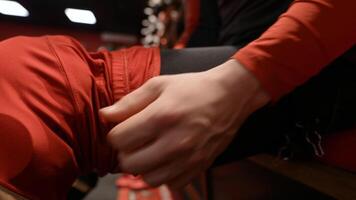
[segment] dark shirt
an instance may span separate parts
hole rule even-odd
[[[288,7],[293,0],[216,0],[201,0],[200,13],[201,13],[199,25],[188,44],[189,47],[204,46],[227,45],[234,45],[240,47],[244,46],[248,43],[257,38],[269,27],[273,24],[282,13],[286,11]]]
[[[221,44],[228,44],[232,45],[243,46],[260,36],[263,32],[275,22],[280,15],[286,11],[292,1],[293,0],[217,0],[220,20],[220,27],[218,43]]]

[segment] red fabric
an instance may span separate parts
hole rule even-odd
[[[185,25],[184,30],[181,36],[177,42],[176,43],[174,48],[177,49],[185,48],[191,36],[197,27],[199,22],[200,16],[200,0],[187,0],[189,1],[185,1],[185,12],[184,19]]]
[[[0,42],[0,139],[0,185],[30,199],[65,199],[73,181],[78,175],[93,171],[97,172],[101,175],[117,171],[116,154],[106,143],[106,134],[110,127],[103,124],[99,119],[98,110],[102,107],[110,105],[124,95],[143,84],[147,79],[159,74],[160,61],[158,49],[148,49],[136,47],[111,53],[107,51],[89,53],[77,42],[70,38],[62,36],[48,36],[35,38],[25,37],[18,37]]]
[[[176,194],[176,192],[171,191],[167,186],[163,186],[157,187],[155,188],[151,187],[144,182],[141,177],[137,177],[130,175],[125,174],[119,177],[116,182],[116,187],[117,185],[118,191],[117,200],[128,200],[132,198],[139,200],[177,200],[184,199],[180,197],[181,195]]]
[[[356,16],[356,1],[352,0],[295,0],[288,11],[280,16],[279,20],[272,26],[258,39],[248,45],[236,53],[234,57],[256,76],[264,88],[271,96],[273,100],[276,100],[310,78],[318,73],[325,66],[353,46],[356,41],[356,26],[355,22]]]
[[[199,178],[194,179],[192,183],[186,186],[183,190],[179,191],[170,190],[168,186],[163,186],[155,188],[150,187],[140,176],[124,175],[120,176],[116,181],[116,185],[118,189],[118,200],[125,200],[129,199],[129,193],[139,197],[141,192],[141,198],[147,200],[151,199],[160,200],[167,199],[162,196],[162,191],[169,195],[172,200],[187,199],[207,199],[206,173],[202,173]],[[155,191],[160,191],[158,196],[153,193]],[[142,195],[142,193],[148,193],[152,195]]]
[[[129,200],[133,199],[140,200],[179,200],[182,198],[178,198],[173,195],[168,189],[168,188],[162,186],[162,187],[143,190],[138,190],[134,191],[130,189],[126,188],[120,188],[118,191],[117,200]]]
[[[134,190],[140,190],[153,188],[146,183],[144,181],[141,177],[136,177],[132,175],[131,175],[126,174],[119,177],[116,182],[116,186],[119,188],[126,188]]]
[[[319,158],[322,161],[331,165],[336,166],[356,173],[356,161],[355,157],[356,147],[356,129],[352,129],[346,131],[340,132],[336,134],[328,135],[323,141],[322,146],[324,150],[325,154],[323,157]]]

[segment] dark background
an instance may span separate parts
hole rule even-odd
[[[146,4],[146,0],[16,0],[20,3],[30,12],[30,16],[26,18],[10,17],[11,16],[0,15],[0,21],[12,21],[28,23],[40,25],[53,26],[58,26],[72,28],[76,28],[100,31],[106,31],[130,34],[139,34],[142,18],[144,17],[143,10]],[[93,11],[98,21],[96,25],[82,25],[73,23],[68,20],[64,14],[64,8],[70,8],[87,9]]]
[[[51,34],[63,34],[72,36],[77,39],[90,50],[94,50],[108,40],[102,35],[108,33],[115,39],[110,39],[123,45],[131,45],[139,41],[141,26],[141,22],[145,16],[143,10],[147,4],[147,0],[16,0],[30,12],[30,17],[18,17],[8,16],[0,14],[0,40],[19,35],[28,35],[33,36]],[[65,8],[74,8],[91,10],[95,15],[98,22],[94,25],[87,25],[70,22],[64,13]]]

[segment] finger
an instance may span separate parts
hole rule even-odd
[[[157,187],[170,181],[176,177],[184,171],[185,171],[186,167],[183,166],[187,166],[183,164],[185,159],[186,158],[181,158],[173,161],[166,165],[143,175],[142,175],[145,182],[152,187]]]
[[[151,105],[147,107],[147,108],[114,127],[108,134],[107,137],[108,142],[116,149],[123,153],[130,152],[143,145],[153,140],[157,137],[159,133],[156,128],[155,128],[157,124],[152,116],[155,112]]]
[[[194,147],[190,145],[186,145],[184,142],[178,141],[173,140],[171,135],[172,133],[167,132],[163,135],[161,134],[158,139],[151,143],[136,151],[129,154],[120,154],[120,160],[121,166],[124,171],[126,170],[131,173],[138,174],[144,174],[149,172],[162,166],[163,165],[183,156],[189,156],[192,152]],[[172,127],[172,131],[177,128]]]
[[[120,122],[127,119],[142,110],[150,104],[159,97],[160,91],[158,83],[151,81],[145,84],[131,93],[127,95],[120,100],[114,104],[105,108],[102,108],[99,112],[104,120],[111,122]]]
[[[176,179],[172,180],[171,182],[167,183],[168,187],[173,190],[178,190],[182,188],[193,181],[194,179],[195,178],[199,176],[199,175],[202,171],[199,169],[193,169],[187,173],[183,174],[177,176]]]

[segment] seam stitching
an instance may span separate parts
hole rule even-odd
[[[69,95],[71,99],[73,108],[76,115],[78,115],[79,109],[79,107],[75,97],[72,85],[70,83],[69,78],[66,73],[60,58],[59,57],[52,44],[48,37],[46,36],[47,43],[52,53],[56,58],[58,62],[58,68],[65,80],[67,88],[69,89],[70,93],[70,95]]]

